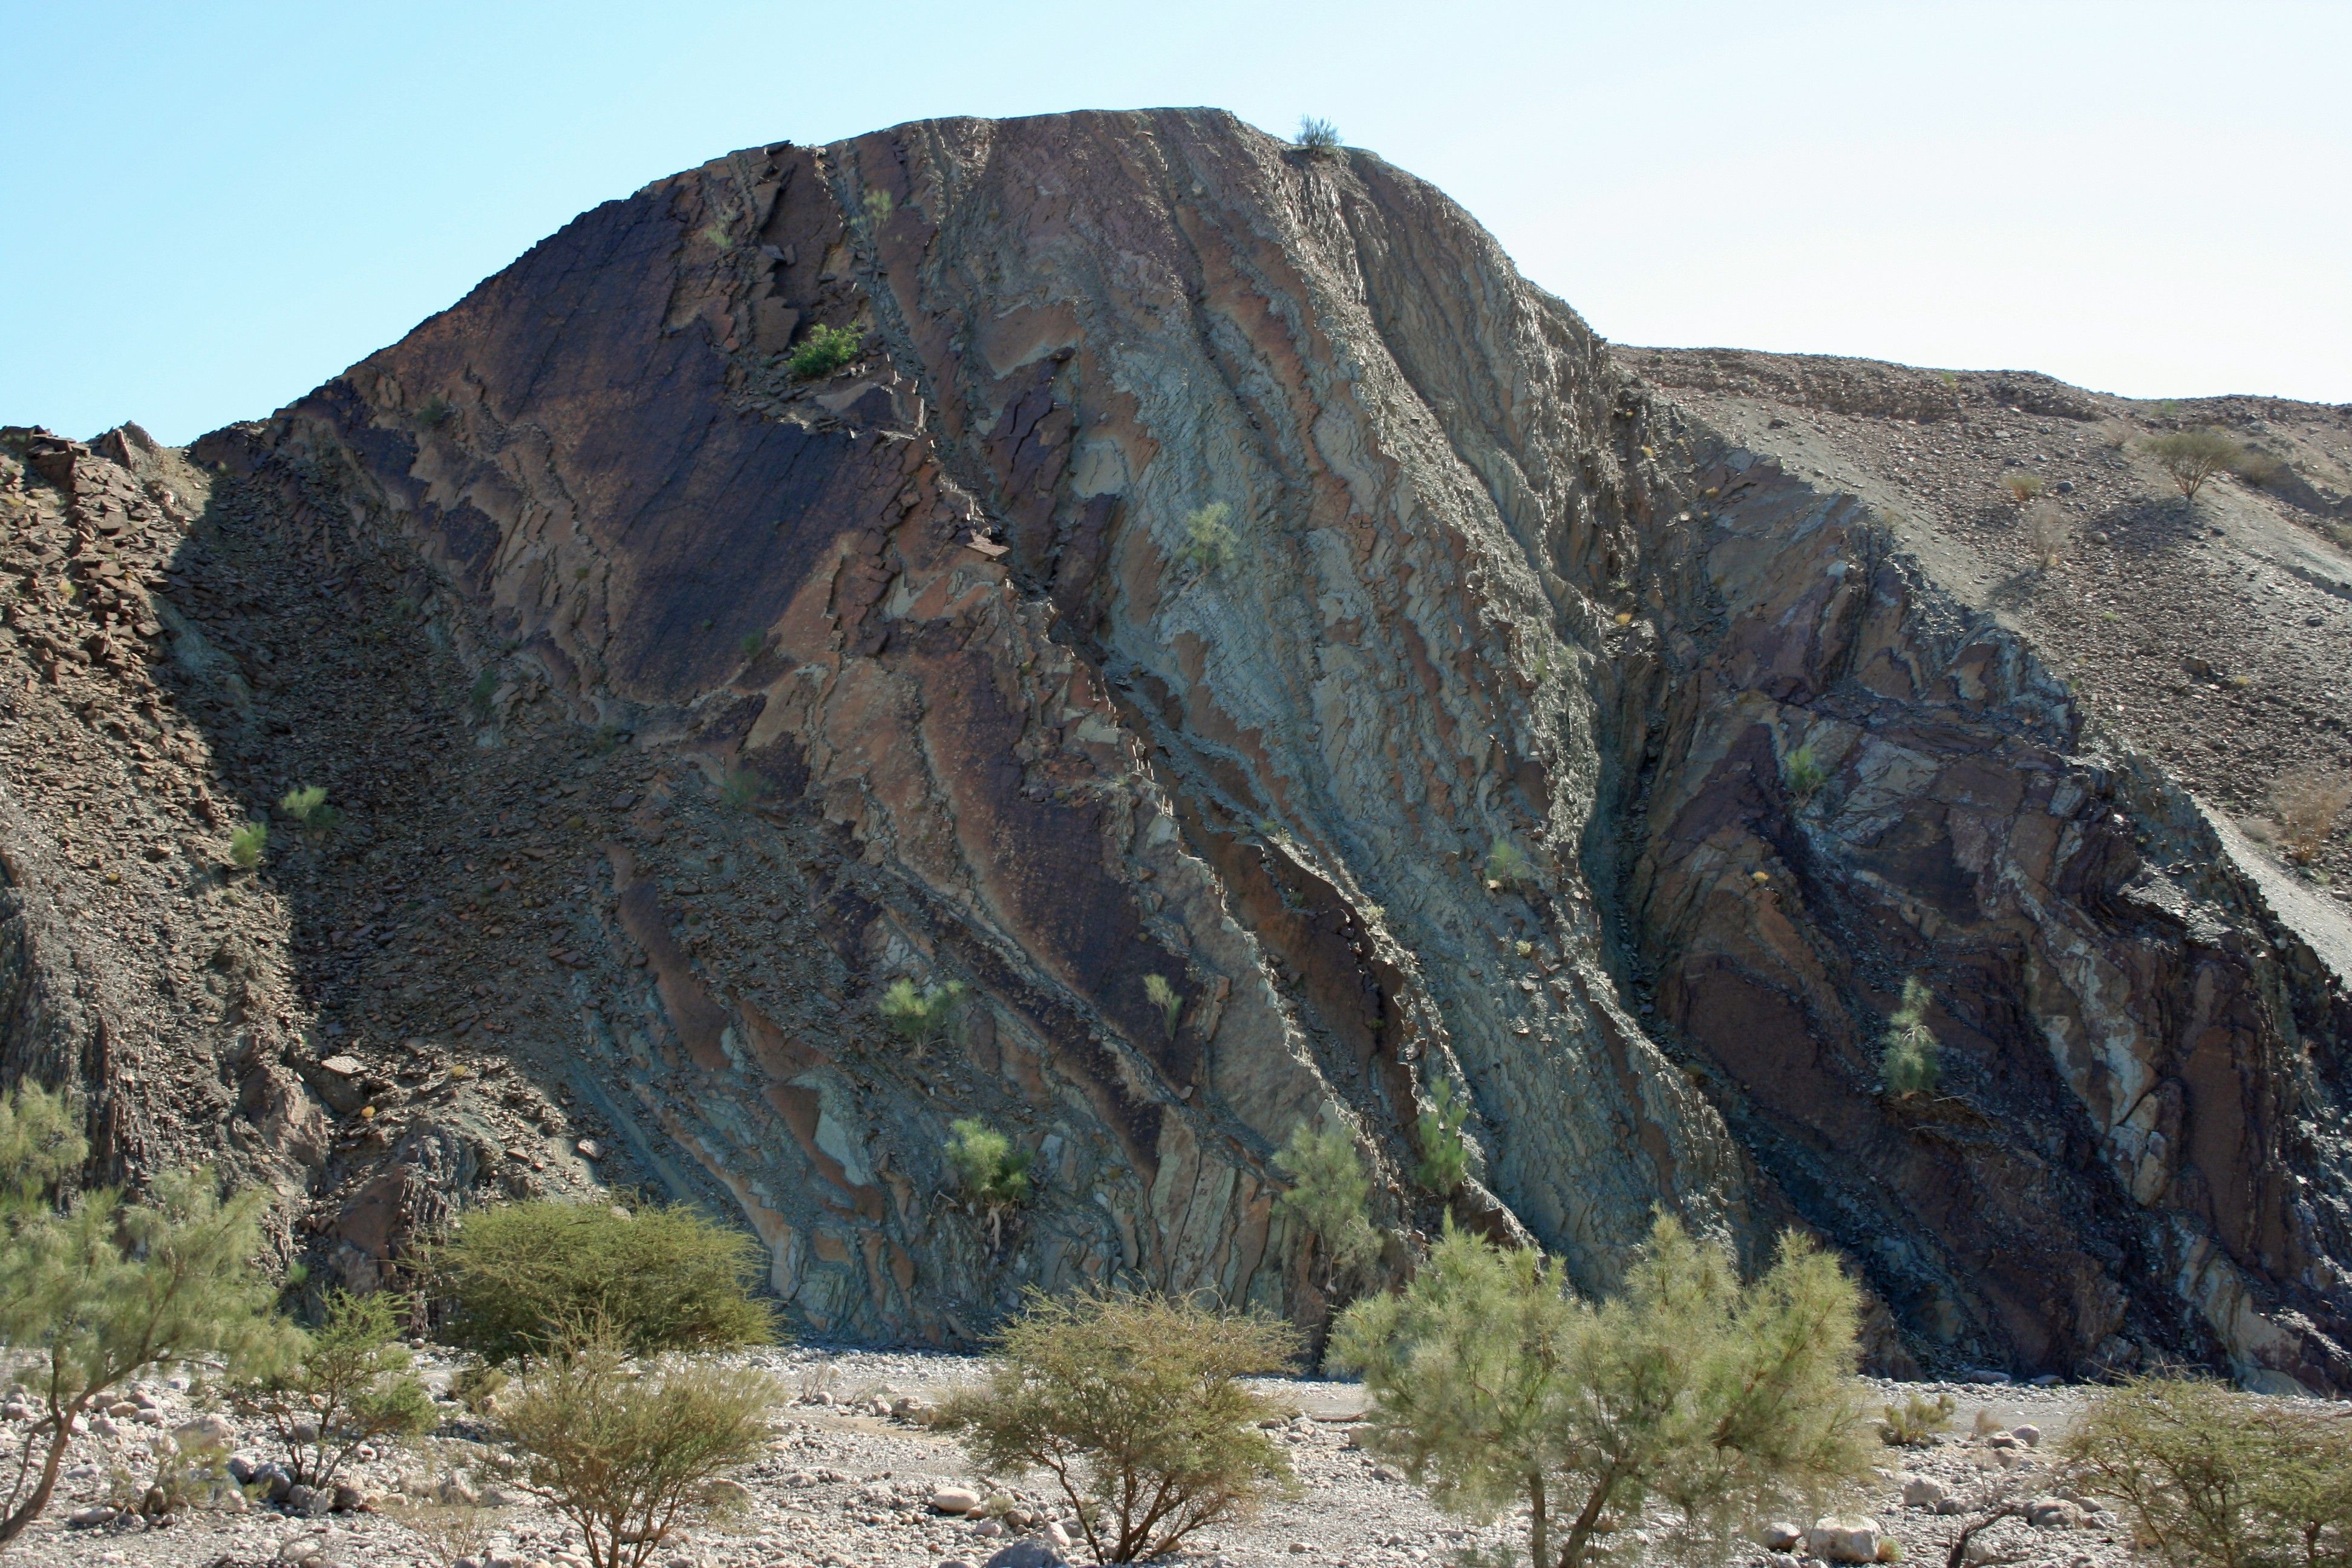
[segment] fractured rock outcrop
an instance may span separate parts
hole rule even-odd
[[[1872,509],[1766,464],[1648,389],[1442,195],[1364,153],[1311,156],[1206,111],[922,122],[828,147],[748,149],[587,213],[448,310],[265,423],[209,437],[195,455],[257,483],[299,473],[352,536],[426,564],[446,644],[477,668],[480,745],[518,745],[534,722],[624,738],[652,782],[583,825],[560,996],[536,1070],[575,1083],[660,1184],[730,1203],[770,1247],[772,1284],[806,1322],[855,1335],[968,1337],[1022,1285],[1130,1278],[1314,1313],[1320,1269],[1274,1198],[1273,1151],[1302,1120],[1350,1124],[1381,1170],[1382,1220],[1425,1232],[1444,1214],[1557,1249],[1580,1283],[1606,1289],[1661,1204],[1751,1251],[1796,1223],[1841,1247],[1889,1312],[1881,1362],[2072,1372],[2189,1354],[2308,1388],[2352,1388],[2345,1098],[2342,920],[2265,884],[2185,794],[2086,718],[2020,637],[1953,601]],[[954,1204],[939,1151],[950,1120],[979,1112],[1037,1152],[1041,1199],[1003,1237]],[[374,1268],[431,1173],[471,1169],[458,1143],[410,1134],[336,1232]],[[1470,1092],[1475,1179],[1449,1201],[1412,1188],[1416,1117],[1441,1076]],[[1929,985],[1945,1084],[1906,1099],[1876,1082],[1876,1037],[1911,975]],[[950,1027],[919,1040],[887,1029],[874,996],[896,978],[962,990]],[[801,376],[789,353],[818,326],[863,334],[850,362]]]

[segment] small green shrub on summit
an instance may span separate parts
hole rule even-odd
[[[1302,116],[1297,132],[1294,138],[1294,145],[1311,156],[1320,158],[1335,155],[1341,148],[1340,136],[1336,125],[1330,121],[1311,116]]]
[[[835,328],[819,324],[814,325],[788,356],[788,368],[794,376],[806,381],[829,375],[859,357],[866,335],[861,330],[849,327]]]
[[[1900,1005],[1891,1016],[1882,1041],[1881,1074],[1889,1091],[1902,1097],[1932,1092],[1940,1081],[1939,1048],[1934,1034],[1924,1022],[1933,994],[1916,975],[1905,980]]]
[[[591,1325],[614,1337],[633,1354],[730,1348],[773,1340],[774,1313],[746,1289],[757,1268],[751,1239],[685,1206],[620,1209],[600,1205],[535,1200],[474,1210],[461,1217],[451,1237],[428,1249],[425,1265],[436,1294],[451,1307],[447,1339],[494,1363],[548,1353]]]
[[[2221,431],[2208,426],[2170,432],[2148,439],[2145,448],[2179,488],[2186,501],[2192,506],[2200,489],[2214,476],[2240,459],[2243,450],[2240,444]]]

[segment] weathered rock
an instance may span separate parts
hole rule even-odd
[[[192,454],[268,503],[238,526],[393,562],[469,676],[470,755],[552,733],[626,738],[634,770],[524,823],[474,825],[509,879],[543,853],[580,858],[532,904],[569,934],[530,946],[545,1047],[660,1188],[732,1205],[768,1247],[770,1284],[819,1331],[968,1341],[1027,1283],[1070,1289],[1119,1271],[1298,1312],[1320,1310],[1312,1244],[1273,1203],[1272,1152],[1301,1120],[1341,1118],[1380,1171],[1385,1222],[1541,1240],[1588,1287],[1612,1283],[1659,1203],[1753,1253],[1787,1224],[1826,1236],[1871,1286],[1877,1363],[2061,1370],[2188,1357],[2310,1389],[2352,1388],[2342,1112],[2352,938],[2143,758],[2103,731],[2015,631],[1958,600],[1880,510],[1762,460],[1658,395],[1439,195],[1367,153],[1309,161],[1220,114],[1173,111],[916,124],[823,148],[751,148],[587,213],[449,310],[267,422],[215,433]],[[421,1205],[576,1165],[547,1125],[466,1130],[427,1179],[398,1134],[325,1122],[336,1095],[279,963],[222,950],[222,1016],[194,1057],[239,1087],[227,1142],[331,1194],[319,1235],[340,1283],[382,1283]],[[0,797],[8,864],[0,971],[6,1059],[105,1082],[108,1157],[143,1169],[167,1137],[105,1041],[180,1037],[66,985],[92,942],[49,892],[73,877]],[[932,1204],[949,1115],[1000,1124],[1038,1157],[1039,1199],[1004,1224]],[[1474,1177],[1447,1205],[1412,1194],[1416,1115],[1440,1076],[1469,1088]],[[1887,1093],[1875,1044],[1914,974],[1945,1065],[1936,1093]],[[954,1028],[917,1042],[885,1027],[873,998],[894,979],[962,987]],[[855,329],[866,348],[837,377],[796,384],[773,352],[810,322]],[[223,738],[254,739],[216,660],[174,633]],[[120,462],[65,452],[60,469],[92,506],[141,482]],[[248,703],[307,675],[253,659]],[[118,992],[187,995],[185,976],[160,972]],[[507,954],[488,917],[444,937]],[[457,1021],[475,1046],[508,1026],[488,1009]],[[83,675],[88,626],[46,653]],[[362,943],[340,914],[311,951]]]
[[[1906,1475],[1898,1478],[1903,1503],[1907,1508],[1934,1510],[1950,1496],[1949,1488],[1942,1481],[1931,1477]]]
[[[1786,1552],[1793,1550],[1805,1541],[1805,1532],[1791,1521],[1774,1521],[1765,1525],[1756,1532],[1757,1542],[1769,1552]]]
[[[946,1514],[961,1515],[970,1513],[980,1506],[982,1499],[977,1491],[968,1488],[946,1487],[932,1492],[928,1504],[933,1510]]]
[[[1825,1516],[1816,1521],[1807,1531],[1806,1545],[1811,1555],[1829,1562],[1855,1563],[1877,1562],[1885,1536],[1878,1521],[1869,1516]]]

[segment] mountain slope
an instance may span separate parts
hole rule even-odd
[[[395,1266],[408,1234],[478,1184],[628,1179],[728,1203],[770,1246],[773,1287],[812,1327],[849,1335],[968,1338],[1024,1285],[1129,1276],[1317,1314],[1321,1268],[1275,1196],[1271,1153],[1301,1120],[1344,1121],[1379,1166],[1383,1222],[1425,1233],[1444,1214],[1558,1249],[1582,1283],[1607,1287],[1659,1203],[1752,1250],[1796,1222],[1840,1245],[1884,1303],[1878,1361],[2069,1372],[2188,1355],[2307,1387],[2348,1387],[2342,912],[2273,873],[2081,699],[1886,506],[1759,457],[1766,445],[1649,385],[1440,195],[1363,153],[1313,158],[1205,110],[919,123],[830,147],[750,149],[586,214],[445,313],[265,423],[217,433],[192,452],[214,486],[195,545],[350,615],[320,617],[276,703],[320,705],[278,745],[215,703],[211,762],[249,800],[327,771],[370,795],[364,821],[303,836],[260,879],[301,997],[263,1054],[321,1094],[354,1079],[379,1113],[310,1163],[322,1250],[355,1280]],[[971,1113],[1038,1151],[1043,1195],[1002,1240],[952,1200],[939,1146]],[[1478,1178],[1448,1204],[1412,1186],[1416,1118],[1441,1076],[1469,1088]],[[1909,976],[1927,984],[1946,1071],[1937,1095],[1882,1093],[1875,1040]],[[962,991],[949,1029],[896,1036],[877,999],[897,979]],[[787,358],[819,325],[864,334],[858,359],[803,380]],[[446,1068],[511,1061],[511,1093]]]

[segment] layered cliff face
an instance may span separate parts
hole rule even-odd
[[[979,1330],[1018,1288],[1123,1277],[1318,1312],[1313,1248],[1276,1207],[1273,1150],[1302,1121],[1352,1126],[1382,1174],[1381,1219],[1409,1233],[1457,1218],[1558,1250],[1580,1283],[1606,1289],[1660,1205],[1752,1250],[1793,1222],[1840,1246],[1886,1307],[1880,1363],[2068,1372],[2190,1355],[2265,1380],[2352,1388],[2352,1155],[2332,1130],[2346,1104],[2347,942],[2337,910],[2269,875],[2160,770],[2094,722],[2023,639],[1941,585],[1908,532],[1864,499],[1801,480],[1649,388],[1441,195],[1363,153],[1314,158],[1206,111],[920,123],[830,147],[751,149],[588,213],[451,310],[270,420],[199,444],[239,500],[216,546],[400,604],[427,687],[352,717],[410,745],[455,745],[430,787],[378,791],[419,844],[453,878],[460,816],[506,879],[467,913],[515,894],[550,937],[467,1006],[523,1075],[606,1130],[604,1173],[729,1203],[769,1245],[773,1288],[820,1331],[949,1341]],[[394,1265],[434,1179],[462,1186],[495,1160],[418,1096],[415,1124],[318,1163],[321,1226],[350,1273]],[[444,984],[388,957],[310,992],[360,1053],[446,1047]],[[952,1119],[977,1113],[1038,1152],[1043,1195],[1003,1237],[952,1203],[940,1152]],[[1413,1187],[1416,1118],[1441,1078],[1468,1088],[1476,1179],[1448,1203]],[[1946,1070],[1939,1093],[1895,1097],[1878,1082],[1878,1036],[1907,978],[1925,984]],[[894,980],[961,992],[945,1027],[894,1034],[876,1001]],[[864,333],[859,358],[804,379],[786,358],[820,326]],[[451,789],[495,775],[508,806],[486,830]]]

